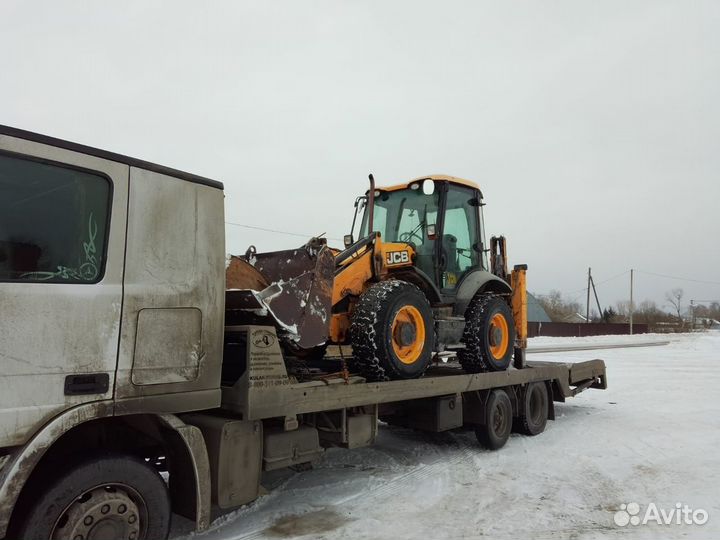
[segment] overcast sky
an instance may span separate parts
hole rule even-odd
[[[383,185],[431,173],[443,173],[476,180],[485,192],[487,234],[506,234],[512,263],[528,263],[530,290],[544,294],[554,288],[583,301],[588,265],[599,283],[631,269],[715,283],[707,284],[636,274],[636,299],[652,298],[662,305],[666,289],[684,287],[686,300],[720,300],[720,2],[679,1],[425,2],[413,1],[341,2],[179,2],[32,2],[0,2],[0,123],[80,142],[215,178],[226,183],[226,221],[310,235],[323,232],[338,239],[349,231],[354,197],[365,191],[368,171]],[[251,242],[261,251],[296,247],[304,238],[227,226],[227,251],[242,254]],[[627,273],[598,286],[602,307],[629,297]]]

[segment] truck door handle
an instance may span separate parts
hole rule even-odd
[[[83,374],[69,375],[65,378],[64,391],[64,395],[84,395],[103,394],[107,392],[109,388],[109,374],[105,373],[100,373],[96,374]]]

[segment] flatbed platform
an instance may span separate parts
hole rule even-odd
[[[369,382],[358,376],[343,377],[337,374],[297,383],[288,374],[280,347],[276,342],[269,346],[259,337],[266,338],[268,331],[267,327],[239,326],[226,328],[226,332],[247,333],[246,370],[232,387],[223,387],[223,408],[242,414],[244,419],[254,420],[405,401],[507,387],[522,386],[535,381],[547,381],[552,383],[552,399],[560,402],[589,388],[605,389],[607,385],[605,364],[601,359],[574,363],[529,361],[524,369],[511,368],[506,371],[471,374],[464,373],[458,364],[441,364],[431,368],[422,378],[381,382]]]

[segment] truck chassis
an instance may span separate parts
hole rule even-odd
[[[371,382],[342,369],[332,372],[311,369],[299,374],[286,366],[294,363],[284,356],[273,326],[230,326],[226,328],[222,378],[222,403],[221,408],[178,414],[139,415],[117,408],[106,415],[116,419],[109,431],[137,435],[136,442],[126,441],[121,447],[126,455],[137,457],[144,448],[156,448],[145,457],[169,472],[169,488],[172,511],[194,520],[198,531],[208,528],[212,514],[252,502],[263,493],[261,473],[286,467],[306,467],[321,456],[326,447],[356,448],[371,445],[376,438],[379,421],[420,430],[439,432],[466,427],[474,428],[480,444],[495,450],[504,445],[511,427],[533,436],[544,430],[546,420],[555,418],[553,402],[562,402],[589,388],[607,389],[606,369],[602,359],[575,363],[527,362],[522,369],[511,368],[503,372],[465,374],[457,363],[437,361],[421,379]],[[45,432],[26,445],[5,454],[1,476],[3,504],[15,503],[20,491],[10,492],[7,478],[27,466],[30,477],[12,516],[22,516],[33,509],[29,502],[46,488],[29,473],[45,453],[53,455],[54,446],[63,446],[50,462],[68,454],[79,454],[94,422],[100,427],[111,420],[78,421],[78,426],[65,432],[60,445]],[[507,403],[504,424],[493,419],[492,414],[503,402]],[[326,366],[344,366],[344,359],[340,356],[323,360]],[[124,459],[114,447],[107,452],[116,459]],[[528,418],[534,414],[536,426],[528,431]],[[534,400],[538,387],[546,402]],[[539,413],[528,410],[535,403],[540,403]],[[35,467],[44,475],[47,467]],[[15,530],[10,520],[9,536]]]

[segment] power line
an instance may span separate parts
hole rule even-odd
[[[703,284],[720,285],[720,282],[703,280],[673,276],[639,270],[636,269],[635,271],[645,274],[668,279],[672,279],[681,281],[685,281],[699,283]]]
[[[599,282],[594,284],[596,287],[600,285],[608,282],[623,276],[629,273],[629,269],[625,271],[612,277]]]
[[[236,226],[249,229],[256,230],[278,234],[282,234],[292,236],[300,237],[308,239],[316,235],[297,233],[291,232],[250,225],[233,222],[226,221],[225,224],[230,225]],[[330,240],[339,241],[343,240],[338,238],[334,238],[326,237]]]
[[[720,282],[714,281],[704,280],[668,275],[651,272],[635,269],[635,271],[644,274],[663,278],[697,283],[715,285],[720,285]],[[583,288],[566,292],[565,294],[569,301],[572,302],[578,301],[581,296],[587,292],[588,287],[583,287]],[[615,275],[602,281],[595,283],[596,287],[626,275],[630,272],[630,270],[626,270],[621,273]],[[540,297],[548,295],[537,294]]]
[[[621,273],[599,282],[595,283],[596,287],[623,276],[629,273],[629,270],[626,270]],[[565,293],[569,296],[573,296],[576,298],[587,291],[587,287],[583,287],[583,288],[575,290]]]

